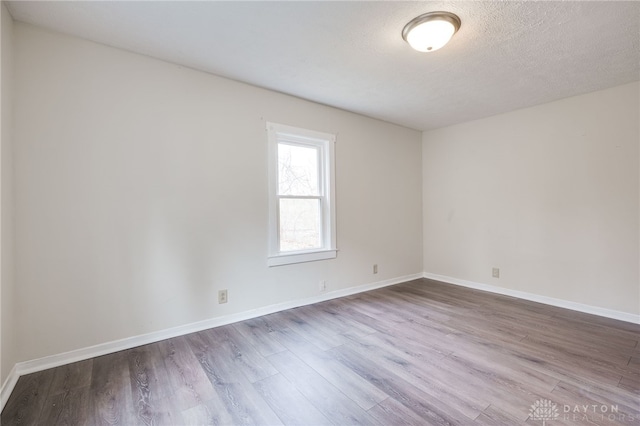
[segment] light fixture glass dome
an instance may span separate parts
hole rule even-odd
[[[460,19],[455,15],[448,12],[431,12],[419,16],[408,23],[404,28],[402,33],[403,37],[410,45],[414,49],[421,52],[431,52],[439,49],[448,43],[448,42],[460,27]]]

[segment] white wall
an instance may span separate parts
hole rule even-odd
[[[318,280],[326,280],[330,291],[422,272],[421,134],[415,131],[104,46],[15,23],[15,196],[18,359],[26,360],[282,302],[318,295]],[[337,134],[336,157],[337,168],[338,258],[334,260],[271,268],[266,267],[268,210],[265,120]],[[217,305],[217,290],[229,289],[229,304]],[[379,275],[372,275],[372,263],[379,264]]]
[[[633,314],[640,314],[639,243],[639,104],[640,92],[638,82],[489,118],[423,133],[424,268],[426,272]],[[497,280],[490,275],[494,266],[500,268],[501,277]]]
[[[12,124],[12,89],[13,67],[13,21],[3,2],[0,6],[1,37],[0,50],[1,63],[0,70],[0,166],[0,297],[0,385],[4,382],[16,361],[16,355],[14,339],[14,287],[13,242],[13,196],[12,143],[13,139]]]

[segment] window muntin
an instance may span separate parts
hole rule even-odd
[[[323,133],[268,122],[270,207],[269,252],[268,264],[272,266],[332,258],[336,256],[335,239],[334,143],[335,135]]]

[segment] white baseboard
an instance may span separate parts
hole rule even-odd
[[[270,314],[290,309],[376,289],[413,280],[422,278],[424,274],[420,273],[396,278],[324,293],[308,298],[285,302],[239,313],[214,318],[150,333],[95,345],[45,357],[17,363],[12,369],[0,392],[0,411],[3,409],[20,376],[75,362],[84,360],[103,355],[144,345],[179,336]]]
[[[14,365],[8,375],[4,382],[0,391],[0,413],[5,405],[19,378],[16,365]]]
[[[514,297],[535,302],[586,313],[609,318],[637,324],[640,324],[640,315],[636,315],[629,313],[563,300],[521,291],[504,288],[460,279],[431,273],[425,272],[422,277],[429,279],[446,283]]]

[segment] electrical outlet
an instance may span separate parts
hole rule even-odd
[[[223,304],[228,302],[228,294],[226,289],[222,290],[219,290],[218,295],[218,302],[219,304]]]
[[[320,292],[323,292],[327,290],[326,281],[322,280],[319,283],[319,288]]]
[[[377,274],[378,272],[378,266],[379,265],[375,264],[373,266],[373,274]]]
[[[500,269],[494,267],[492,270],[492,277],[495,278],[499,278],[500,276]]]

